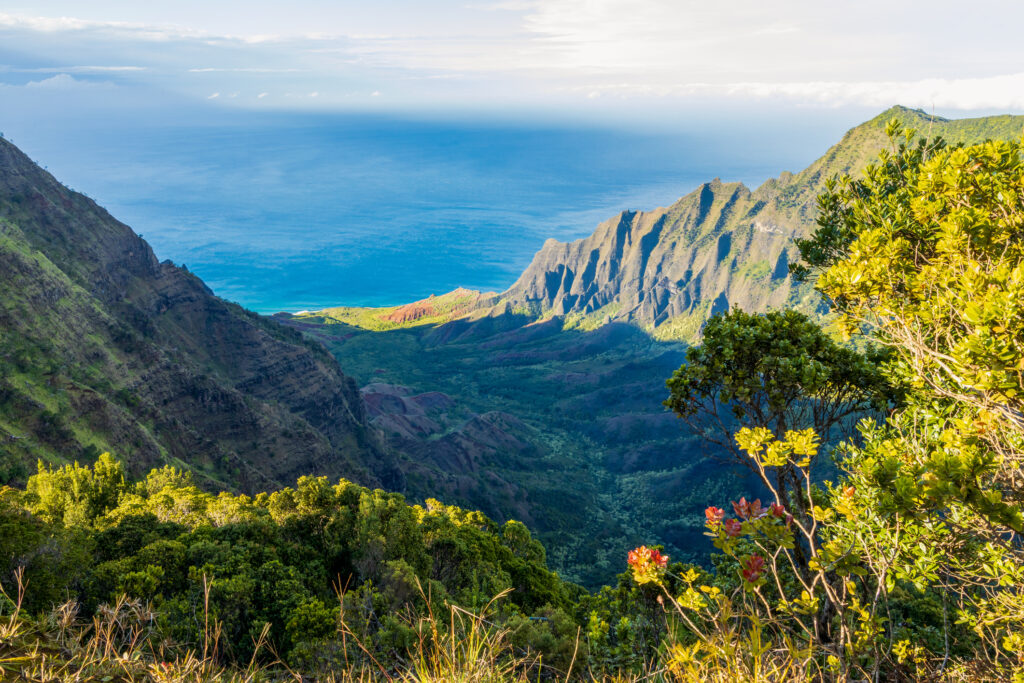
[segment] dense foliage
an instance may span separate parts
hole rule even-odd
[[[692,572],[683,575],[685,591],[664,589],[669,606],[695,640],[678,639],[671,647],[666,666],[681,679],[873,679],[1024,680],[1024,481],[1021,477],[1024,443],[1024,167],[1022,143],[999,142],[949,147],[941,141],[919,141],[895,122],[888,128],[893,145],[860,179],[838,178],[820,199],[819,231],[800,245],[806,263],[795,270],[800,278],[818,273],[817,287],[828,298],[843,332],[878,343],[890,352],[884,368],[890,384],[905,389],[904,403],[884,421],[862,420],[859,439],[844,442],[836,454],[845,473],[839,481],[819,489],[809,473],[821,436],[813,428],[781,430],[769,422],[740,428],[735,441],[758,471],[786,466],[798,474],[801,487],[786,495],[765,477],[774,501],[732,502],[734,517],[715,505],[707,509],[707,530],[736,584],[728,591]],[[636,582],[666,587],[669,574],[653,557],[640,555],[630,559]],[[712,370],[726,367],[736,353],[713,340],[695,357]],[[690,389],[692,381],[675,378],[676,387]],[[815,401],[813,389],[802,400]]]
[[[230,675],[255,681],[251,662],[319,675],[353,681],[352,672],[403,681],[499,681],[548,679],[709,681],[770,680],[1024,681],[1024,143],[990,142],[965,147],[921,140],[895,123],[888,128],[893,147],[859,178],[839,177],[820,198],[819,231],[799,245],[805,261],[796,276],[814,277],[848,343],[839,343],[799,313],[752,315],[737,311],[711,319],[701,344],[669,382],[669,406],[681,416],[725,434],[760,481],[760,498],[708,499],[703,528],[716,552],[713,571],[670,561],[663,548],[642,546],[627,555],[629,574],[591,595],[547,570],[545,550],[519,522],[496,524],[482,515],[432,501],[412,507],[397,495],[306,476],[293,488],[251,496],[202,492],[183,471],[165,466],[132,483],[116,460],[104,454],[91,466],[39,467],[24,491],[0,488],[0,580],[6,588],[28,584],[23,602],[0,597],[0,673],[40,664],[51,647],[77,662],[78,671],[99,670],[115,659],[126,673],[142,639],[163,656],[166,642],[180,649],[173,666],[203,672],[210,662],[235,666]],[[864,418],[828,455],[840,467],[824,480],[814,465],[853,418]],[[139,654],[145,680],[170,680],[153,654]],[[90,637],[66,635],[77,614],[94,619]],[[19,614],[44,614],[38,620],[33,642]],[[129,613],[146,628],[127,629],[120,616]]]
[[[183,646],[199,647],[212,623],[218,625],[223,660],[244,663],[250,659],[262,635],[287,662],[310,670],[362,659],[364,653],[353,637],[342,645],[338,628],[342,620],[379,662],[402,660],[417,640],[416,616],[453,605],[480,610],[501,592],[511,592],[495,605],[493,618],[515,627],[515,641],[544,655],[556,665],[570,655],[575,628],[566,612],[578,590],[546,569],[544,549],[521,523],[511,521],[499,526],[482,515],[430,501],[424,507],[407,505],[400,495],[362,488],[344,481],[332,486],[325,478],[303,477],[295,487],[251,497],[226,493],[215,495],[197,489],[187,473],[168,467],[153,471],[143,481],[127,482],[120,464],[104,453],[92,468],[73,465],[52,469],[42,465],[23,492],[8,488],[0,490],[0,568],[3,584],[11,594],[17,567],[24,567],[26,612],[40,612],[71,595],[88,615],[124,595],[147,601],[158,615],[158,633]]]
[[[706,440],[718,443],[739,462],[751,468],[769,489],[777,491],[780,499],[805,511],[799,491],[804,486],[796,466],[785,458],[778,458],[762,468],[745,455],[732,436],[740,426],[766,429],[781,441],[790,430],[812,429],[825,437],[851,434],[858,419],[870,412],[882,412],[899,399],[899,393],[888,382],[880,369],[886,355],[870,347],[865,355],[836,342],[805,314],[791,310],[755,315],[737,309],[711,317],[704,328],[702,343],[687,350],[686,361],[667,382],[671,395],[664,403]]]

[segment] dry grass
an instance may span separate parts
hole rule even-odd
[[[416,622],[419,638],[404,667],[392,670],[384,666],[360,642],[355,633],[342,624],[340,634],[363,649],[366,659],[312,678],[291,670],[274,656],[264,630],[257,642],[252,660],[244,668],[218,664],[219,625],[205,611],[203,647],[181,650],[161,640],[156,628],[156,615],[147,604],[123,597],[111,605],[101,606],[91,620],[81,619],[76,602],[65,602],[43,617],[33,617],[22,612],[24,586],[19,573],[16,595],[10,596],[0,588],[10,609],[0,620],[0,680],[64,683],[91,681],[107,683],[256,683],[286,681],[336,683],[370,683],[378,680],[393,683],[518,683],[533,680],[556,680],[555,672],[545,672],[533,658],[510,656],[509,633],[481,616],[453,606],[444,622],[432,612]]]
[[[338,635],[357,646],[365,657],[311,677],[292,670],[274,656],[265,630],[257,640],[253,659],[245,666],[226,666],[218,662],[219,625],[205,616],[203,646],[185,650],[161,640],[155,626],[156,616],[147,604],[123,597],[111,605],[102,606],[91,620],[80,618],[78,604],[68,601],[40,618],[24,614],[21,607],[25,589],[19,577],[16,594],[10,597],[0,587],[0,605],[8,605],[0,619],[0,681],[63,683],[98,681],[102,683],[314,683],[499,683],[556,682],[617,683],[778,682],[823,680],[821,670],[812,673],[781,652],[766,652],[757,668],[745,666],[743,656],[695,657],[682,646],[668,646],[665,661],[651,666],[646,672],[600,674],[588,671],[574,659],[567,672],[548,668],[530,653],[517,653],[509,641],[510,632],[485,618],[494,600],[479,615],[452,605],[444,617],[431,612],[414,623],[419,637],[401,667],[384,666],[343,622]],[[938,669],[926,665],[895,680],[945,681],[951,683],[999,679],[964,664]]]

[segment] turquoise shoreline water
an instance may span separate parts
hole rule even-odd
[[[784,159],[735,161],[726,136],[629,132],[601,128],[424,121],[361,115],[300,117],[283,115],[201,125],[96,127],[89,131],[35,132],[26,150],[71,188],[85,192],[149,240],[159,257],[186,265],[220,295],[263,313],[321,308],[332,305],[391,305],[462,287],[502,291],[512,283],[547,237],[569,241],[589,234],[598,223],[624,209],[646,209],[667,205],[714,176],[756,184],[786,168]]]

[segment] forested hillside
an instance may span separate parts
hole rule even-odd
[[[376,445],[356,386],[321,347],[284,328],[217,297],[193,274],[168,262],[159,262],[145,241],[89,199],[64,187],[7,141],[0,138],[0,443],[0,479],[23,481],[37,458],[52,462],[91,461],[103,450],[125,454],[130,470],[139,474],[154,466],[172,462],[195,471],[208,485],[252,490],[286,483],[306,473],[346,475],[368,484],[402,485],[396,462]]]
[[[493,296],[462,290],[401,306],[378,309],[340,308],[277,318],[325,344],[363,388],[372,421],[396,450],[415,454],[407,490],[412,496],[435,495],[499,518],[526,521],[548,548],[552,565],[573,579],[593,588],[615,576],[622,553],[637,544],[656,538],[675,559],[708,564],[703,512],[708,499],[735,498],[748,489],[749,471],[723,458],[727,449],[701,438],[662,406],[666,378],[685,361],[686,345],[710,316],[736,306],[752,312],[792,306],[817,318],[826,309],[811,282],[795,283],[787,266],[800,260],[796,240],[813,233],[819,195],[832,174],[859,171],[883,149],[890,148],[884,125],[891,118],[955,142],[1018,137],[1024,129],[1024,117],[945,120],[898,106],[854,128],[807,169],[772,180],[753,192],[735,183],[710,182],[667,209],[621,215],[601,225],[591,237],[566,245],[546,242],[531,266],[507,292]]]
[[[133,479],[115,458],[103,453],[92,467],[40,465],[23,488],[0,488],[0,673],[28,680],[214,681],[629,681],[1021,681],[1024,670],[1024,420],[1024,142],[990,141],[965,147],[921,136],[893,119],[885,129],[891,145],[859,177],[843,176],[825,187],[817,231],[798,242],[797,281],[812,281],[829,302],[838,340],[798,310],[715,315],[668,383],[670,410],[721,443],[729,460],[751,472],[750,494],[734,498],[711,492],[702,515],[707,545],[715,550],[710,568],[674,562],[661,546],[643,545],[621,555],[618,582],[589,594],[546,568],[546,552],[521,522],[500,522],[431,500],[412,507],[399,495],[320,477],[302,477],[294,487],[252,496],[203,492],[187,471],[165,466]],[[376,387],[375,394],[426,409],[439,399]],[[393,419],[392,426],[414,430],[423,421]],[[853,430],[848,420],[868,414]]]

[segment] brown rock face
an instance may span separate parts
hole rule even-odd
[[[384,321],[401,324],[414,322],[427,318],[435,318],[440,316],[446,319],[454,319],[478,308],[482,302],[488,301],[494,297],[494,293],[484,293],[460,287],[439,297],[432,295],[428,298],[398,307],[390,313],[382,317]]]
[[[69,457],[109,449],[139,471],[168,461],[189,464],[216,481],[245,489],[293,482],[297,476],[314,473],[348,477],[363,484],[401,486],[401,474],[371,434],[357,387],[325,350],[293,331],[216,297],[196,276],[168,262],[159,262],[146,242],[88,198],[67,189],[6,141],[0,140],[0,361],[6,370],[0,384],[0,440],[8,458]],[[57,427],[42,429],[30,406],[45,406]],[[16,373],[28,378],[11,382]]]

